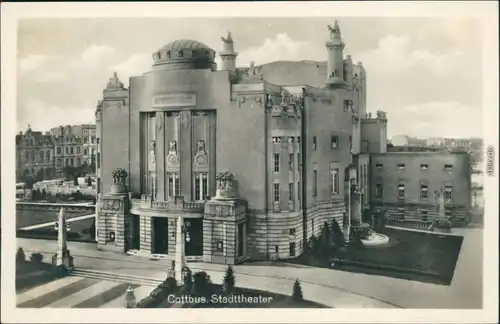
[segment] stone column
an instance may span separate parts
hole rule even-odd
[[[183,196],[185,201],[192,201],[192,133],[191,128],[192,120],[191,111],[180,111],[180,122],[181,126],[180,133],[179,149],[180,163],[180,194],[177,195]]]
[[[177,220],[176,237],[175,261],[175,278],[178,283],[182,284],[182,268],[186,265],[185,254],[185,240],[183,231],[183,227],[184,221],[182,216],[179,216]]]
[[[73,268],[73,258],[70,254],[69,250],[67,248],[67,237],[66,222],[64,214],[63,207],[61,207],[58,218],[58,237],[56,254],[52,257],[52,264],[58,266],[63,266],[67,270],[71,271]]]

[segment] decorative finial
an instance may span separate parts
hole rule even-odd
[[[221,40],[225,43],[233,43],[233,39],[232,38],[231,33],[229,30],[228,33],[227,38],[221,37]]]

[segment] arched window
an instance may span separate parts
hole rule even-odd
[[[25,160],[28,161],[29,161],[29,152],[25,152]]]
[[[70,161],[71,166],[74,166],[74,158],[71,158]]]
[[[76,149],[77,154],[80,154],[81,150],[82,149],[78,146]]]
[[[74,150],[73,147],[70,147],[70,154],[74,154]]]
[[[77,161],[77,166],[80,166],[81,164],[81,160],[78,156]]]
[[[46,160],[49,161],[50,161],[51,156],[50,151],[46,151]]]
[[[84,144],[87,144],[88,142],[88,138],[86,137],[84,137]]]
[[[65,165],[68,166],[69,164],[69,159],[65,159]]]
[[[67,147],[65,148],[66,154],[69,154],[69,147]]]
[[[61,154],[61,147],[57,147],[57,154]]]
[[[87,149],[84,149],[84,155],[87,155],[88,153]]]
[[[35,161],[36,160],[35,156],[35,152],[33,150],[31,153],[31,161]]]
[[[40,152],[39,153],[39,161],[42,162],[44,161],[44,152],[42,151]]]

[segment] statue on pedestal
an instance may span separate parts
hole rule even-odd
[[[219,173],[216,177],[217,185],[216,195],[215,200],[235,200],[239,198],[237,191],[234,185],[234,177],[232,173],[226,171],[226,172]]]
[[[125,181],[128,175],[127,171],[121,168],[117,168],[112,172],[113,182],[110,193],[113,194],[128,194],[126,186]]]

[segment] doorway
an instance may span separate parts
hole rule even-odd
[[[139,250],[140,248],[140,217],[141,216],[132,214],[129,221],[130,234],[129,243],[130,244],[129,249],[132,250]]]
[[[190,219],[185,219],[184,224],[186,229],[185,238],[185,256],[203,256],[203,218],[188,218]]]
[[[241,257],[244,256],[245,253],[244,248],[245,241],[246,241],[244,229],[245,229],[245,224],[243,223],[239,224],[238,223],[238,227],[237,240],[238,238],[237,245],[238,248],[237,253],[237,257]]]
[[[295,257],[295,242],[290,242],[289,245],[289,256],[291,257]]]
[[[168,218],[164,217],[153,217],[153,240],[152,253],[157,254],[168,254],[168,222],[169,224]]]

